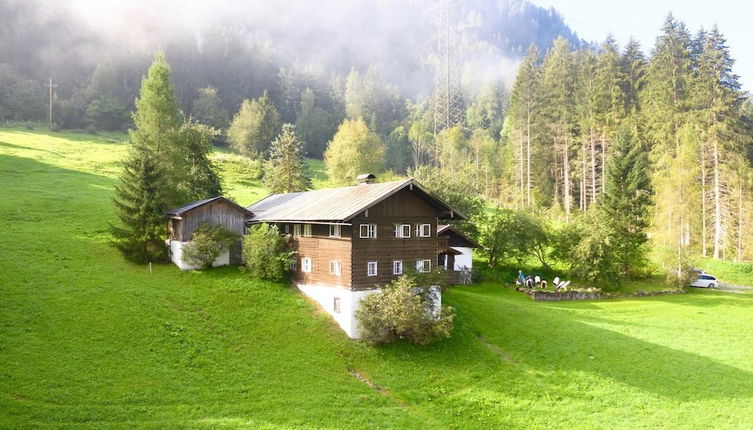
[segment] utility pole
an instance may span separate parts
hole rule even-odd
[[[456,0],[439,0],[437,5],[436,20],[437,35],[435,40],[436,46],[436,66],[434,100],[434,127],[435,149],[435,164],[438,157],[437,136],[442,130],[453,127],[461,123],[463,118],[463,106],[459,80],[459,67],[457,63],[457,46],[459,39],[458,33],[459,31],[452,18],[454,17],[452,7]]]
[[[48,126],[50,130],[52,130],[53,118],[52,114],[53,104],[53,89],[58,86],[56,85],[58,84],[53,84],[53,80],[50,76],[49,81],[49,83],[45,86],[48,86],[49,90],[49,124]]]

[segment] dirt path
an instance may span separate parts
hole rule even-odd
[[[753,292],[753,287],[749,286],[745,286],[735,285],[725,283],[721,283],[716,289],[720,291],[732,293],[741,294],[749,292]]]

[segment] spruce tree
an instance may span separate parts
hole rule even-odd
[[[657,194],[654,214],[658,244],[666,251],[663,260],[669,270],[675,270],[680,274],[690,266],[688,258],[690,251],[690,231],[696,228],[700,217],[697,208],[700,198],[698,183],[697,135],[685,121],[688,111],[691,106],[688,92],[692,66],[690,51],[691,45],[690,36],[685,26],[670,14],[666,19],[656,43],[646,77],[645,89],[641,93],[641,110],[651,148],[654,188]]]
[[[192,123],[184,123],[175,98],[169,67],[162,54],[158,53],[143,81],[133,118],[136,128],[130,132],[130,152],[115,190],[114,204],[121,225],[112,227],[115,245],[132,261],[151,261],[159,258],[164,254],[165,220],[164,212],[172,207],[191,201],[221,194],[220,179],[208,157],[212,150],[210,140],[213,134],[210,128]]]
[[[312,185],[302,148],[304,144],[297,138],[294,125],[284,124],[280,135],[273,141],[270,151],[270,158],[265,167],[264,183],[271,193],[288,193],[304,191],[311,189]]]
[[[131,149],[120,176],[120,182],[115,187],[114,207],[121,225],[111,225],[111,232],[114,238],[113,242],[126,258],[135,262],[157,261],[164,258],[166,226],[164,214],[167,209],[162,183],[164,176],[163,169],[153,151],[144,144],[136,143]]]
[[[551,162],[547,161],[547,165],[553,172],[552,189],[548,190],[554,205],[560,204],[565,212],[565,218],[569,223],[571,210],[573,205],[572,173],[572,147],[574,143],[575,122],[573,89],[575,84],[575,74],[573,56],[569,42],[561,37],[554,41],[553,47],[548,51],[543,63],[541,71],[541,87],[542,121],[548,125],[547,142],[550,148],[549,152]]]
[[[627,131],[622,131],[611,150],[611,156],[606,170],[607,184],[605,193],[601,195],[598,201],[602,214],[602,221],[609,226],[610,236],[609,240],[618,275],[629,276],[638,273],[644,268],[647,261],[646,255],[647,231],[649,224],[649,210],[651,202],[651,189],[648,160],[645,152],[634,141]]]
[[[538,144],[539,136],[543,134],[538,132],[537,114],[541,108],[539,100],[539,84],[540,72],[538,64],[539,60],[539,52],[535,45],[531,45],[519,68],[510,98],[510,114],[513,126],[511,133],[511,141],[515,147],[513,151],[516,169],[516,204],[521,207],[531,207],[533,203],[534,172],[546,168],[542,161],[551,159],[550,151],[542,151]]]

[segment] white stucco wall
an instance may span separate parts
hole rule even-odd
[[[183,246],[190,242],[181,242],[172,240],[170,243],[171,260],[182,270],[194,270],[198,268],[197,266],[187,263],[182,260]],[[213,267],[228,265],[230,264],[229,249],[220,255],[213,263]]]
[[[323,309],[332,317],[346,334],[351,338],[356,339],[360,338],[355,317],[355,312],[362,298],[379,290],[361,291],[352,291],[344,288],[324,285],[306,285],[298,284],[299,290],[320,304]],[[334,312],[334,300],[336,297],[340,298],[340,313]]]
[[[456,255],[455,258],[454,270],[458,271],[463,269],[465,267],[472,270],[472,256],[473,248],[467,247],[451,247],[454,249],[462,253],[462,255]]]
[[[355,317],[355,312],[359,305],[361,300],[366,296],[381,291],[377,289],[366,291],[352,291],[344,288],[324,285],[304,285],[300,284],[296,286],[305,294],[316,301],[337,323],[344,332],[352,339],[359,339],[360,335],[357,321]],[[441,290],[437,287],[431,287],[432,291],[435,313],[438,313],[441,307]],[[340,297],[341,311],[338,313],[334,311],[334,298]]]

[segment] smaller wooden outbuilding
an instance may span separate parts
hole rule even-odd
[[[238,235],[239,240],[229,251],[217,258],[213,265],[217,266],[241,263],[241,238],[245,231],[245,221],[253,215],[249,210],[222,196],[192,202],[166,212],[169,218],[168,225],[168,238],[165,243],[169,246],[170,258],[181,270],[191,270],[196,268],[182,260],[182,254],[183,246],[192,240],[193,231],[202,223],[207,222],[224,227]]]
[[[472,263],[473,249],[482,247],[475,241],[458,229],[451,225],[439,225],[437,229],[438,251],[438,265],[444,267],[447,271],[451,283],[464,283],[468,280],[463,279],[463,275],[472,269]]]

